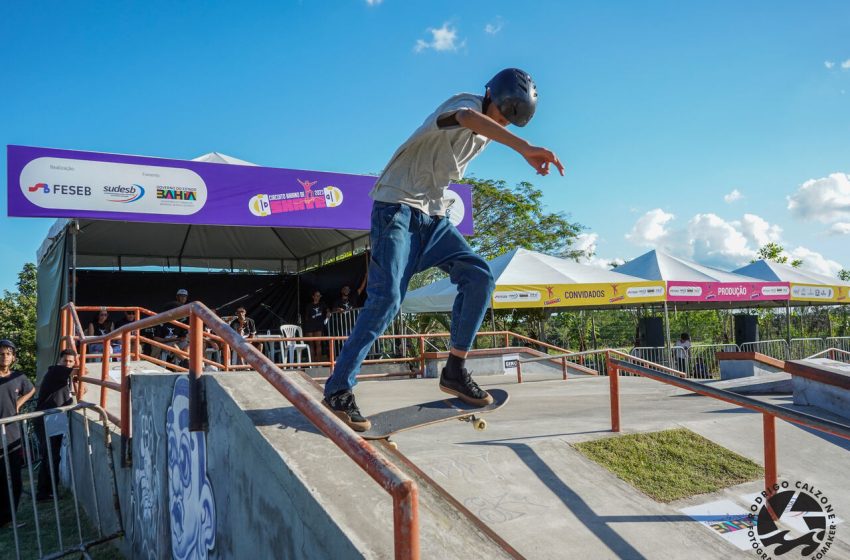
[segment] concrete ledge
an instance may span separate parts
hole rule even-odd
[[[507,355],[518,355],[522,359],[544,357],[548,354],[527,347],[503,347],[503,348],[471,350],[467,359],[468,368],[477,376],[502,375],[515,375],[515,369],[505,372],[503,357]],[[544,373],[561,375],[562,371],[561,360],[556,358],[522,365],[522,373]],[[425,377],[432,378],[438,377],[448,358],[449,352],[425,352],[426,364]],[[567,362],[568,375],[598,375],[595,370],[576,364]]]
[[[793,377],[794,397],[794,404],[819,407],[846,418],[850,416],[850,364],[820,358],[787,362],[786,369]]]
[[[717,352],[716,356],[719,363],[721,380],[728,380],[751,377],[758,377],[777,374],[783,371],[785,362],[756,352]]]

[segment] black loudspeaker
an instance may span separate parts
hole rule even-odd
[[[639,345],[642,347],[661,347],[665,346],[665,340],[663,332],[663,322],[661,317],[645,317],[639,319],[638,326],[638,331]]]
[[[754,342],[758,342],[759,338],[757,316],[753,315],[740,314],[734,316],[735,336],[735,343],[739,346],[744,343]]]

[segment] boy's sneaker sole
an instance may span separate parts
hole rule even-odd
[[[357,432],[365,432],[371,428],[371,423],[367,418],[362,422],[354,422],[347,413],[333,409],[325,399],[321,402],[337,417],[352,429]]]
[[[469,396],[459,391],[446,386],[441,383],[439,385],[440,390],[451,395],[455,396],[470,405],[478,407],[483,407],[493,403],[494,399],[490,394],[485,392],[486,396],[484,398],[478,399]]]

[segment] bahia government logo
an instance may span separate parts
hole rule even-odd
[[[131,203],[139,200],[145,195],[145,188],[137,184],[133,184],[130,186],[124,186],[120,185],[112,186],[105,186],[102,188],[108,202],[127,203]]]
[[[824,559],[832,546],[835,538],[836,526],[839,521],[829,500],[819,488],[799,480],[793,485],[786,480],[771,487],[771,492],[764,491],[756,497],[750,508],[749,516],[753,523],[747,534],[753,549],[761,560],[772,560],[794,551],[788,558],[810,558],[818,560]]]

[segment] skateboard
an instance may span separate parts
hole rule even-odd
[[[489,393],[494,399],[492,403],[483,407],[474,407],[454,397],[408,406],[379,413],[368,418],[372,424],[370,429],[359,434],[366,440],[387,440],[396,433],[454,419],[471,423],[472,427],[477,431],[481,431],[487,428],[487,422],[478,416],[496,410],[504,405],[509,399],[508,393],[500,389],[490,389]]]

